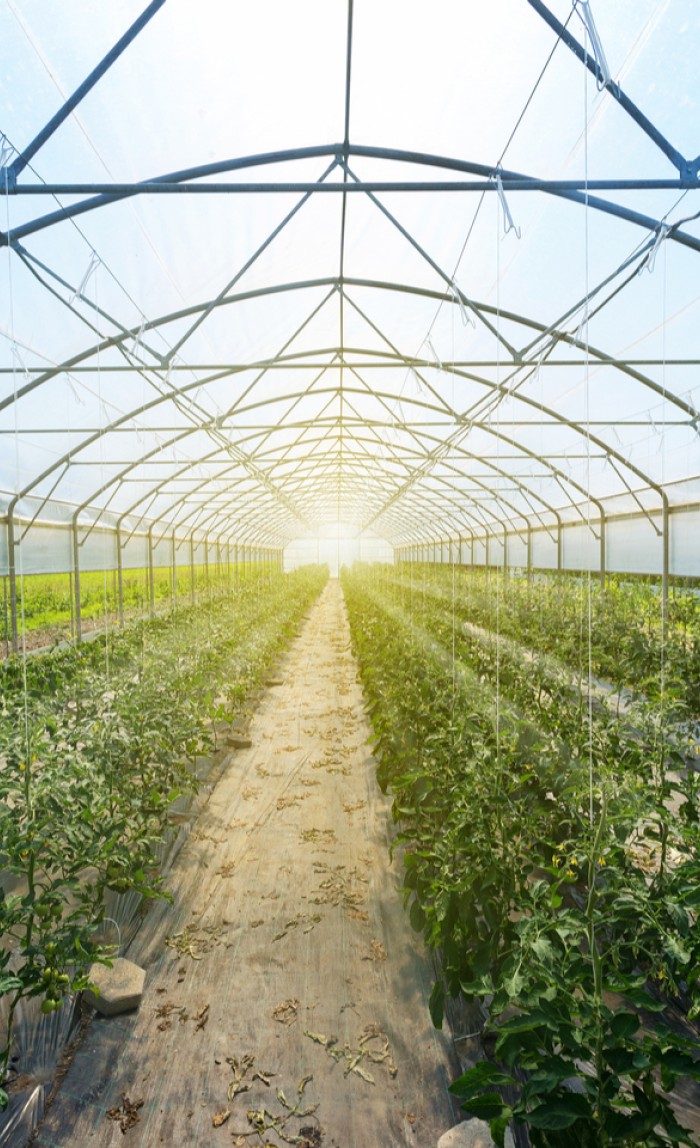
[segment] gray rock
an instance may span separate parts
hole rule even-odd
[[[123,958],[116,958],[111,968],[101,964],[96,964],[91,967],[89,975],[91,981],[100,992],[86,991],[83,1000],[105,1016],[112,1016],[135,1009],[141,1004],[145,981],[145,971],[134,963]]]
[[[437,1148],[494,1148],[495,1143],[490,1133],[489,1126],[486,1122],[474,1118],[454,1126],[442,1135],[438,1141]],[[505,1140],[506,1148],[512,1148],[514,1142],[511,1133],[507,1130]]]

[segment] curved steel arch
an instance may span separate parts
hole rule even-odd
[[[345,142],[323,144],[240,157],[178,170],[126,185],[115,191],[107,191],[14,228],[9,232],[0,232],[0,246],[13,246],[15,242],[48,227],[113,203],[141,194],[171,192],[182,195],[182,185],[188,181],[204,180],[219,174],[316,158],[333,158],[338,163],[346,163],[352,157],[384,160],[404,164],[412,164],[480,177],[487,182],[474,187],[471,183],[455,187],[453,182],[445,184],[441,190],[458,192],[498,190],[495,179],[496,166],[442,155],[385,147],[356,145]],[[570,186],[577,181],[542,180],[514,170],[498,168],[503,185],[510,191],[541,191],[619,218],[653,232],[659,231],[663,221]],[[13,195],[30,194],[80,194],[86,185],[36,185],[31,188],[16,184],[8,192]],[[674,189],[698,188],[697,176],[687,175],[679,179],[660,181],[638,181],[645,188],[655,184]],[[271,186],[276,191],[318,192],[320,188],[318,181],[296,182]],[[700,239],[673,226],[669,234],[675,241],[700,251]],[[210,194],[233,193],[252,188],[235,184],[206,189]],[[344,182],[327,188],[324,193],[346,195],[349,189]],[[625,181],[611,180],[602,182],[611,189],[625,185]],[[265,185],[257,184],[253,190],[263,193]],[[393,190],[388,180],[382,191]],[[414,190],[426,190],[423,186],[417,185]],[[590,179],[586,187],[595,186]]]

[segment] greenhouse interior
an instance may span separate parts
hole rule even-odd
[[[175,0],[3,0],[0,142],[0,707],[0,1148],[250,1144],[270,1148],[613,1148],[700,1145],[700,75],[700,9],[690,0],[306,1]]]

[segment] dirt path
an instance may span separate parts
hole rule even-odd
[[[309,1148],[393,1148],[400,1145],[429,1148],[456,1119],[445,1086],[458,1072],[448,1041],[432,1029],[427,1008],[431,966],[403,911],[398,862],[388,863],[389,803],[378,790],[339,583],[330,582],[281,667],[282,684],[269,689],[252,723],[253,748],[237,751],[171,871],[169,882],[176,904],[155,906],[127,956],[147,969],[146,993],[139,1011],[126,1017],[94,1020],[40,1132],[37,1144],[63,1148],[283,1144],[280,1132]],[[124,1134],[107,1112],[121,1105],[124,1092],[132,1104],[143,1099],[136,1123]],[[219,1128],[212,1125],[215,1115],[231,1112]]]

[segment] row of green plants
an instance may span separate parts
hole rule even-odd
[[[465,631],[461,613],[414,580],[407,596],[404,571],[357,567],[343,577],[353,636],[375,734],[381,786],[390,790],[404,858],[404,890],[412,924],[439,955],[440,972],[429,1002],[434,1022],[440,1027],[449,997],[478,1001],[488,1015],[484,1047],[493,1050],[451,1086],[468,1112],[489,1121],[497,1145],[511,1122],[523,1129],[537,1148],[695,1144],[674,1113],[670,1098],[679,1080],[700,1079],[696,1019],[700,1011],[700,872],[697,774],[684,768],[684,746],[646,698],[621,713],[590,701],[555,674],[539,683],[530,663],[518,668],[516,656]]]
[[[405,595],[410,596],[413,582],[422,594],[453,599],[467,611],[472,622],[548,653],[575,667],[590,656],[594,673],[616,685],[646,690],[648,695],[658,699],[665,682],[685,683],[685,699],[690,710],[700,715],[700,596],[693,587],[673,587],[665,610],[658,581],[626,580],[609,575],[603,588],[598,580],[566,574],[528,577],[471,567],[403,564],[400,568]]]
[[[196,789],[196,760],[214,749],[217,728],[235,718],[293,633],[301,616],[322,589],[328,571],[317,566],[286,575],[266,571],[241,583],[233,594],[106,632],[97,639],[34,657],[12,658],[0,667],[0,1000],[5,1020],[4,1037],[0,1037],[0,1087],[5,1081],[12,1046],[14,1017],[21,1000],[39,997],[43,1015],[59,1010],[68,994],[86,988],[91,963],[110,958],[102,938],[106,893],[163,896],[163,879],[159,866],[175,800]],[[7,1105],[7,1095],[0,1091],[0,1105]]]
[[[18,611],[26,633],[58,627],[70,628],[75,608],[73,574],[64,573],[24,575],[18,582]],[[258,563],[224,563],[219,566],[212,563],[209,567],[185,565],[177,569],[177,596],[183,601],[206,594],[228,592],[242,580],[258,574]],[[115,616],[119,610],[119,590],[116,570],[80,572],[81,616],[86,621],[100,620],[104,615]],[[122,604],[125,612],[148,611],[151,601],[151,589],[148,569],[124,569],[122,576]],[[175,595],[172,566],[153,568],[153,600],[159,606],[172,601]],[[2,599],[3,621],[0,627],[0,639],[11,640],[11,605],[9,597],[9,578],[4,576]]]

